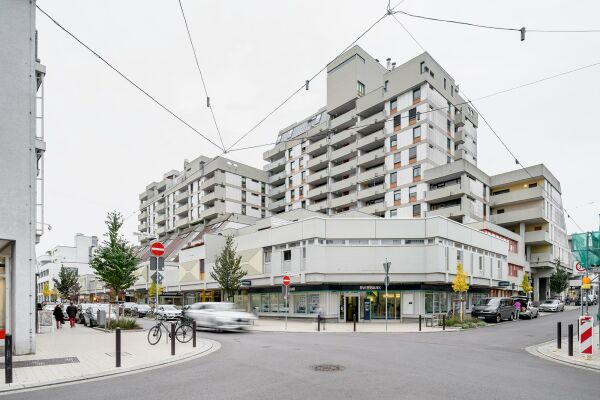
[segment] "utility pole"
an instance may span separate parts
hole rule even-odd
[[[585,276],[588,277],[589,271],[591,267],[589,257],[589,241],[591,234],[591,232],[587,232],[586,237],[586,262],[587,266]],[[589,305],[588,301],[589,293],[589,289],[586,289],[585,294],[586,292],[585,307],[585,315],[588,316],[589,314]]]
[[[388,330],[388,295],[389,275],[389,271],[391,263],[387,261],[387,257],[386,260],[383,264],[383,266],[385,273],[385,282],[384,280],[385,286],[385,327],[386,333]]]

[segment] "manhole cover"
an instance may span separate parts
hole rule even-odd
[[[344,370],[344,367],[340,365],[330,364],[322,364],[320,365],[316,365],[312,367],[314,371],[323,372],[333,372],[340,371]]]

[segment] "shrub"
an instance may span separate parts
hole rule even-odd
[[[463,329],[475,328],[481,326],[485,326],[485,323],[476,318],[473,318],[469,316],[465,316],[464,320],[460,321],[460,316],[454,316],[447,319],[446,322],[446,326],[451,327],[459,327]]]
[[[110,320],[109,323],[109,329],[116,329],[117,327],[122,329],[125,330],[140,329],[141,327],[137,324],[137,320],[134,318],[119,318],[116,320]]]

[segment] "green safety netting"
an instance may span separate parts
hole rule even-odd
[[[600,266],[600,231],[592,232],[573,234],[571,243],[572,251],[579,264],[586,269],[590,269],[590,266],[595,267]]]

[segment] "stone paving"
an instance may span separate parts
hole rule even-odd
[[[79,325],[70,329],[66,323],[65,328],[37,335],[37,351],[35,355],[13,356],[13,384],[5,384],[3,371],[0,386],[0,392],[18,389],[100,377],[146,369],[208,354],[219,349],[220,345],[212,340],[197,338],[197,347],[193,349],[191,341],[184,344],[176,341],[176,355],[171,357],[170,344],[166,342],[166,333],[165,331],[159,344],[152,346],[147,341],[147,331],[122,331],[121,340],[122,353],[120,369],[115,367],[115,333],[90,328]],[[35,361],[39,364],[58,361],[59,363],[52,365],[18,367],[15,363],[30,364],[25,361]],[[76,358],[64,360],[51,360],[61,358]]]
[[[593,369],[600,371],[600,348],[598,343],[599,339],[599,333],[600,327],[596,325],[594,328],[594,345],[592,357],[589,359],[579,353],[579,347],[577,334],[573,338],[573,356],[568,356],[568,338],[564,336],[561,342],[561,349],[558,349],[556,345],[556,340],[544,343],[527,349],[532,354],[556,361],[572,365]]]

